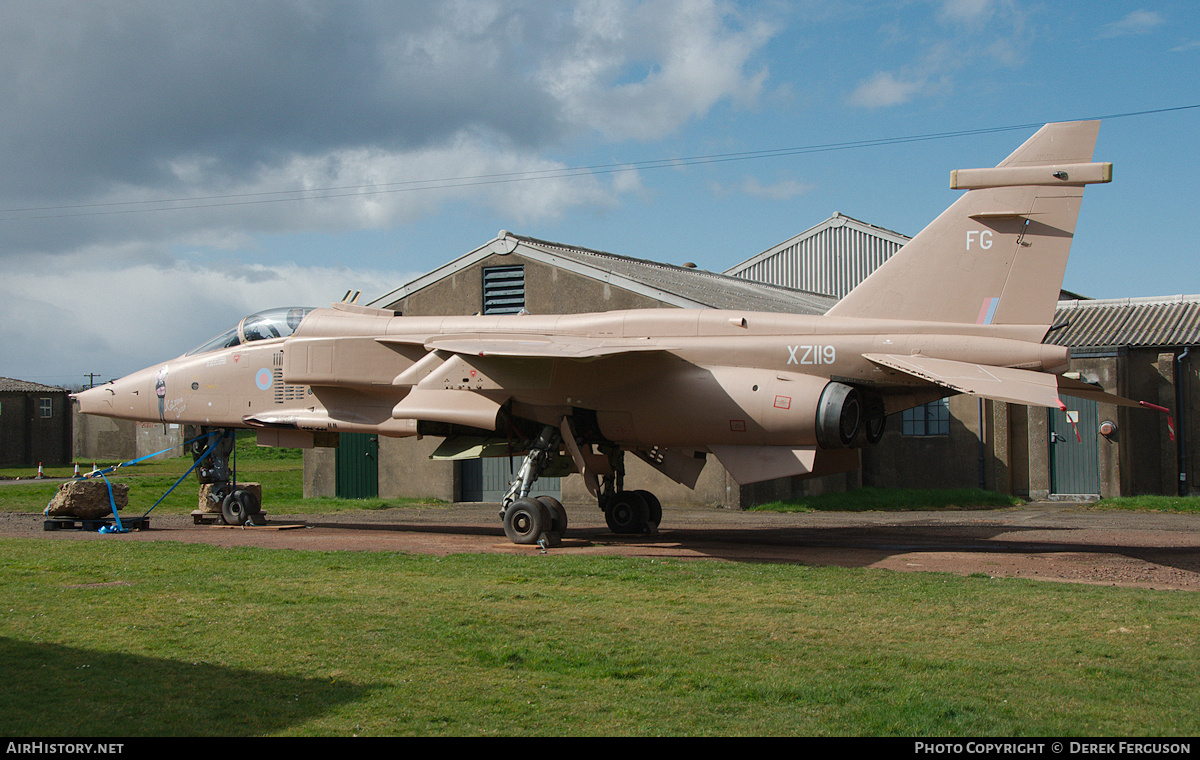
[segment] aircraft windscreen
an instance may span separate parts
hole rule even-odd
[[[284,307],[260,312],[247,316],[237,325],[186,354],[191,355],[227,348],[254,341],[289,337],[296,329],[306,314],[312,311],[313,307]]]

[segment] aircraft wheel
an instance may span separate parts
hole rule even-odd
[[[549,510],[539,501],[529,498],[524,498],[513,502],[507,509],[504,516],[504,529],[507,536],[514,544],[527,545],[535,544],[540,536],[551,528],[552,520]]]
[[[567,514],[565,509],[559,500],[549,496],[539,496],[535,499],[544,506],[550,514],[552,526],[550,530],[556,532],[561,536],[566,533],[568,522]]]
[[[662,516],[662,509],[661,504],[657,497],[650,492],[644,490],[640,490],[635,492],[641,495],[647,504],[648,512],[647,521],[648,525],[656,529],[661,524]]]
[[[638,491],[628,492],[623,491],[617,493],[605,513],[606,521],[610,529],[616,534],[631,534],[645,532],[649,515],[649,507],[645,498]]]
[[[222,501],[222,515],[225,522],[234,525],[244,525],[251,515],[258,514],[261,510],[261,505],[251,492],[239,489],[232,492]]]

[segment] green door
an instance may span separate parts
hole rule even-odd
[[[372,434],[354,433],[342,433],[336,456],[336,495],[340,498],[352,498],[357,499],[374,498],[378,496],[378,437]]]
[[[1063,396],[1068,411],[1050,409],[1050,462],[1051,494],[1059,496],[1100,496],[1098,408],[1095,401]]]

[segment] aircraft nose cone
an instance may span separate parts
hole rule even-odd
[[[148,368],[112,382],[72,395],[82,413],[136,420],[151,421],[159,418],[155,402],[155,368]]]
[[[72,400],[77,404],[80,412],[86,414],[104,415],[112,413],[114,392],[108,385],[82,391],[71,395]]]

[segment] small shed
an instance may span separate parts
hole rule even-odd
[[[0,466],[59,466],[72,462],[72,426],[69,392],[63,388],[9,378],[0,378]]]

